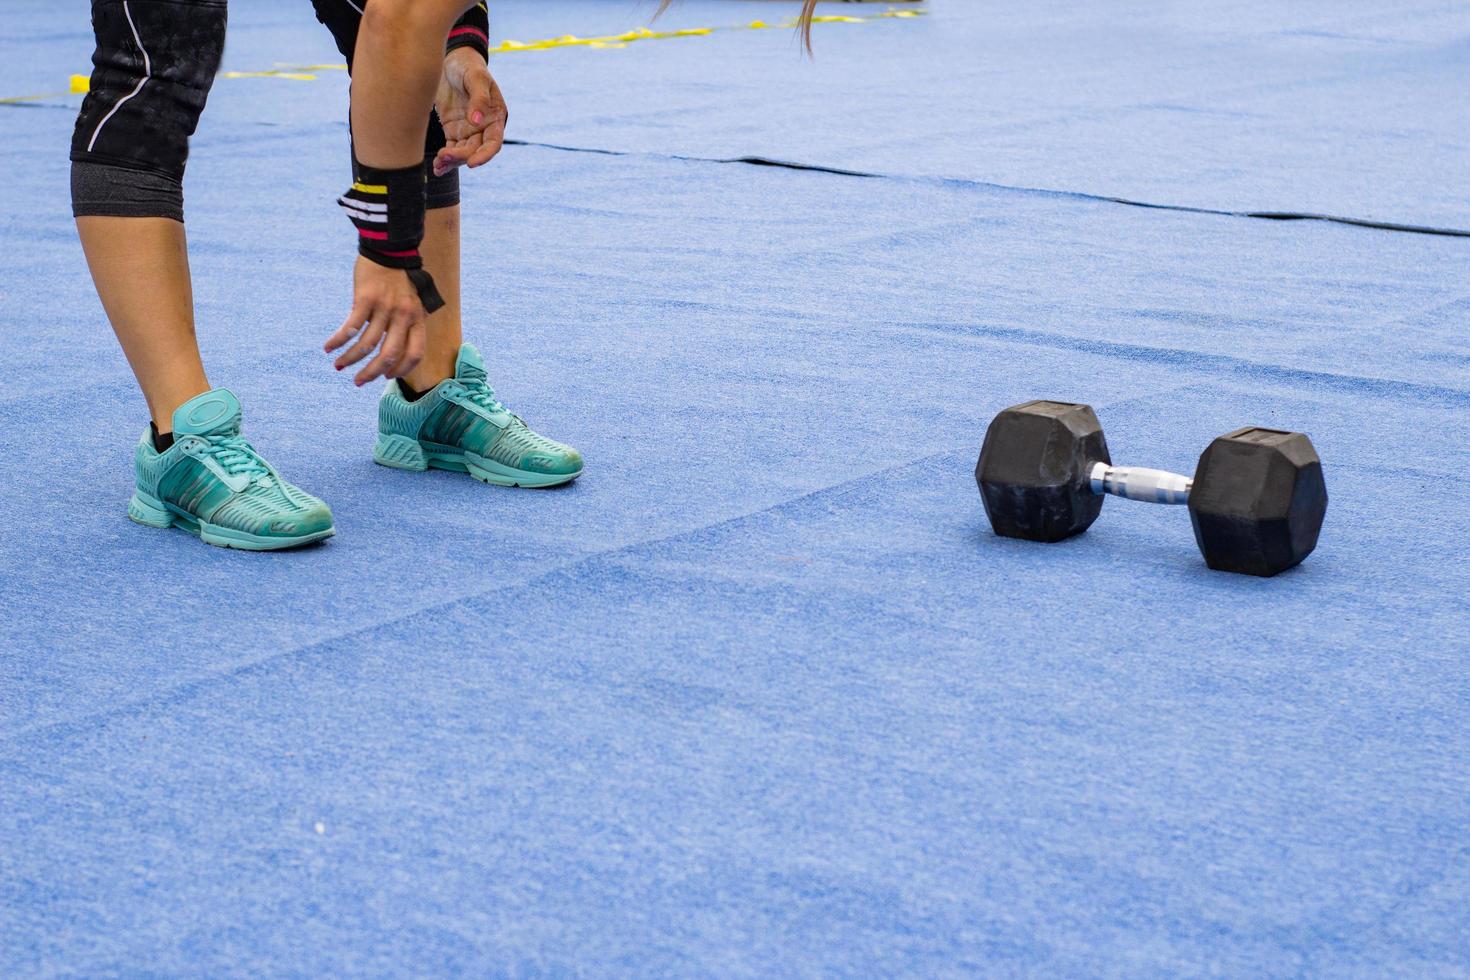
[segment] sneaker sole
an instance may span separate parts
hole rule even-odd
[[[374,459],[378,464],[397,469],[418,472],[434,469],[467,474],[479,481],[498,486],[529,488],[549,488],[572,482],[581,475],[582,469],[570,474],[544,474],[510,468],[473,453],[428,449],[420,442],[408,437],[380,433],[374,448]]]
[[[291,537],[256,535],[208,523],[138,491],[129,502],[128,517],[136,523],[157,529],[178,528],[189,532],[212,546],[251,551],[272,551],[296,548],[324,540],[336,534],[334,526],[310,534]]]

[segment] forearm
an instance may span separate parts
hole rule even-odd
[[[471,4],[470,0],[374,0],[365,10],[356,47],[351,114],[356,159],[369,167],[397,169],[422,163],[426,126],[443,66],[445,39],[452,24]]]

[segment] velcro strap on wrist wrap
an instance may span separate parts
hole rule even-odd
[[[427,312],[432,313],[445,305],[430,276],[424,269],[419,249],[424,233],[425,199],[425,171],[422,165],[390,170],[368,167],[353,160],[354,181],[351,188],[337,200],[359,232],[359,254],[380,265],[405,270]]]

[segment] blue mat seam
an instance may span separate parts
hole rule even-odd
[[[1282,222],[1300,221],[1330,223],[1373,230],[1444,237],[1470,237],[1470,229],[1422,225],[1305,211],[1226,209],[1158,202],[1079,191],[1006,184],[969,178],[919,177],[873,171],[864,171],[757,156],[715,157],[627,151],[520,140],[506,140],[504,144],[570,152],[619,157],[634,157],[720,164],[738,164],[869,179],[896,181],[918,184],[1005,191],[1027,195],[1077,200],[1164,211]]]
[[[218,681],[244,676],[268,666],[356,636],[369,635],[386,626],[429,612],[440,612],[499,593],[530,587],[540,581],[587,564],[650,547],[662,545],[769,514],[814,498],[829,494],[838,495],[864,483],[910,467],[927,463],[953,455],[957,450],[945,449],[789,498],[759,509],[660,537],[633,542],[581,556],[575,560],[555,565],[524,580],[458,596],[443,602],[422,606],[359,628],[349,630],[270,654],[265,657],[199,677],[146,698],[117,704],[104,711],[96,712],[75,719],[15,730],[0,735],[0,744],[7,744],[40,735],[63,735],[81,731],[112,719],[179,700]]]

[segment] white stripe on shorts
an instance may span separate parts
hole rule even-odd
[[[142,43],[132,18],[128,2],[124,0],[122,6],[136,44],[143,55],[144,63],[144,75],[131,92],[118,101],[96,126],[87,146],[87,151],[91,152],[103,128],[116,112],[128,101],[139,93],[151,76],[151,62],[148,52]]]

